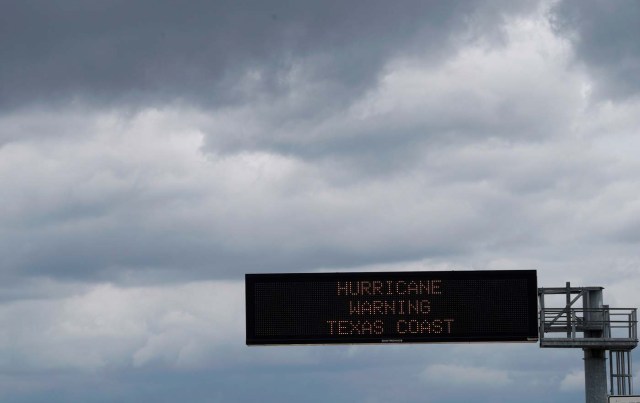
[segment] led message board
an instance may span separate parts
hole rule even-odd
[[[538,337],[537,310],[537,279],[535,270],[508,271],[373,272],[363,273],[246,274],[246,341],[248,345],[263,344],[387,343],[392,342],[463,342],[536,341]]]

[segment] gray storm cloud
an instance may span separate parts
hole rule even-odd
[[[8,1],[3,3],[0,43],[0,104],[5,108],[22,105],[81,101],[112,105],[148,105],[185,100],[210,105],[243,102],[255,96],[255,91],[244,93],[238,84],[247,73],[259,73],[258,91],[269,93],[286,91],[281,78],[299,65],[307,66],[313,79],[333,89],[333,102],[339,104],[366,89],[389,57],[409,51],[428,52],[434,60],[451,51],[453,36],[470,25],[495,26],[507,12],[517,12],[525,7],[526,2],[486,2],[491,8],[484,10],[481,3],[469,1],[434,2],[405,1],[389,6],[388,2],[304,2],[270,1],[243,2],[225,1],[212,2],[194,1],[179,4],[170,1],[50,2],[26,1]]]
[[[542,351],[536,345],[416,346],[250,349],[243,345],[244,272],[404,270],[537,269],[540,286],[602,285],[611,306],[638,306],[639,175],[640,117],[637,3],[585,1],[325,1],[321,2],[249,1],[6,1],[0,7],[0,400],[10,402],[101,401],[279,402],[504,401],[515,396],[530,403],[579,401],[581,352]]]
[[[595,79],[598,96],[616,98],[636,97],[640,86],[640,44],[636,39],[640,34],[640,3],[633,1],[619,1],[611,2],[595,0],[584,1],[569,0],[558,2],[553,14],[553,20],[557,29],[575,42],[576,54],[579,61],[584,63]]]

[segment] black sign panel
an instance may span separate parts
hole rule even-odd
[[[317,344],[340,343],[440,342],[536,341],[538,337],[537,314],[537,279],[535,270],[514,271],[384,272],[282,274],[249,274],[245,275],[246,293],[246,344]]]

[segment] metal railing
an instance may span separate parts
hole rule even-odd
[[[633,376],[631,352],[629,351],[613,351],[609,350],[609,371],[610,377],[609,381],[610,389],[610,395],[633,395]]]
[[[546,333],[565,333],[566,337],[553,337],[553,339],[623,339],[631,341],[638,341],[637,330],[637,308],[612,308],[606,307],[593,309],[579,308],[544,308],[540,310],[540,340],[544,339]]]

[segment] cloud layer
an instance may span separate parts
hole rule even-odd
[[[194,2],[176,7],[168,2],[48,3],[9,0],[0,14],[0,307],[0,386],[2,401],[178,401],[253,401],[423,401],[498,402],[515,393],[537,403],[579,400],[581,352],[540,350],[536,345],[247,348],[243,345],[244,308],[242,276],[248,272],[391,270],[538,269],[540,286],[604,285],[606,302],[620,307],[638,306],[640,220],[639,99],[635,72],[640,68],[635,3],[573,2],[405,2],[391,8],[388,2],[258,3]]]
[[[493,26],[502,16],[491,11],[517,12],[526,7],[526,2],[489,1],[484,4],[469,1],[435,2],[406,1],[391,9],[384,1],[346,3],[333,1],[320,4],[305,2],[294,3],[274,0],[266,2],[211,2],[196,1],[177,7],[171,2],[138,1],[134,3],[120,1],[98,4],[70,1],[54,5],[31,2],[11,1],[6,4],[1,23],[4,33],[1,57],[5,62],[0,69],[1,105],[8,106],[43,102],[47,104],[53,100],[115,103],[154,104],[183,99],[216,105],[243,101],[254,96],[257,90],[269,93],[286,91],[288,84],[281,79],[297,68],[306,68],[315,80],[326,84],[339,99],[346,100],[368,86],[389,57],[418,49],[429,52],[435,59],[452,48],[451,40],[471,19],[483,29]],[[238,81],[257,86],[246,93]]]

